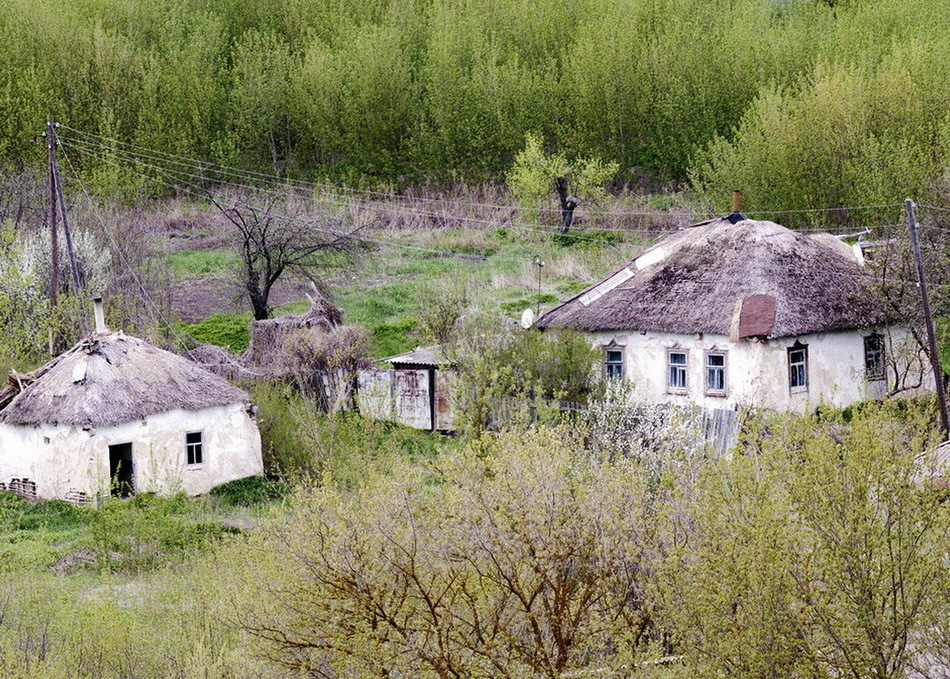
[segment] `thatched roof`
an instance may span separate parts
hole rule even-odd
[[[886,319],[882,306],[868,290],[874,280],[850,246],[830,235],[795,232],[772,222],[743,219],[720,218],[682,231],[660,242],[601,281],[541,315],[536,325],[589,331],[622,330],[738,335],[739,324],[748,335],[776,338],[881,325]]]
[[[103,427],[138,420],[150,415],[175,409],[195,410],[233,403],[250,403],[249,395],[191,361],[156,347],[140,339],[116,331],[93,334],[33,373],[11,376],[10,385],[0,392],[0,423],[16,425],[53,424],[81,427]]]

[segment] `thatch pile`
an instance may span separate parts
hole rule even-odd
[[[49,424],[82,427],[104,427],[142,419],[150,415],[176,409],[195,410],[234,403],[251,404],[249,395],[193,362],[121,332],[94,333],[31,374],[11,376],[10,383],[0,394],[0,423],[15,425]]]
[[[738,303],[754,295],[767,295],[775,298],[775,319],[768,337],[778,338],[880,325],[887,320],[883,305],[870,290],[874,282],[872,274],[857,259],[851,247],[829,234],[812,235],[793,231],[772,222],[723,218],[696,226],[665,239],[594,286],[583,291],[538,317],[537,326],[593,331],[610,330],[637,330],[676,333],[706,333],[729,335]]]
[[[251,343],[244,355],[245,362],[254,365],[273,366],[275,362],[285,363],[289,353],[289,345],[310,338],[317,338],[340,326],[343,320],[343,312],[323,297],[313,300],[310,308],[305,314],[297,316],[289,315],[276,318],[254,321],[251,327]]]
[[[263,372],[249,367],[242,355],[236,356],[218,346],[210,344],[199,344],[193,348],[185,351],[184,356],[219,376],[230,381],[247,380],[267,375]]]

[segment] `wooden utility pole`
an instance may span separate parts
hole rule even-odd
[[[62,219],[69,259],[74,293],[82,290],[82,285],[70,230],[56,154],[56,148],[58,144],[55,129],[58,125],[51,120],[48,120],[46,133],[49,151],[49,167],[52,198],[51,241],[53,250],[52,255],[52,263],[53,269],[52,280],[58,288],[58,258],[56,217],[57,203]],[[55,296],[51,299],[55,305]]]
[[[922,260],[917,232],[917,225],[915,217],[914,204],[911,199],[906,199],[905,204],[907,213],[911,245],[916,264],[917,273],[926,330],[928,339],[929,351],[940,413],[942,431],[945,436],[950,432],[950,418],[948,412],[942,368],[938,351],[935,332]]]
[[[50,229],[51,251],[50,300],[53,307],[57,306],[57,301],[59,285],[58,235],[57,223],[58,217],[58,196],[56,184],[56,175],[53,169],[56,165],[55,150],[55,133],[51,134],[53,127],[52,121],[47,120],[47,130],[45,135],[48,147],[48,175],[50,191]]]

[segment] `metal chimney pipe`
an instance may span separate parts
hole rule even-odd
[[[732,208],[732,212],[740,212],[741,204],[741,193],[738,189],[733,191]]]
[[[97,333],[102,333],[107,331],[105,323],[103,302],[101,297],[95,297],[93,300],[94,304],[95,322],[95,328]]]

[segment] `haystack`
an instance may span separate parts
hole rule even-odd
[[[305,314],[297,316],[293,315],[282,316],[277,318],[254,321],[251,326],[251,343],[244,357],[248,364],[273,366],[278,363],[282,367],[288,355],[288,343],[310,338],[316,338],[325,335],[342,323],[344,312],[324,298],[320,297],[312,301],[311,307]]]

